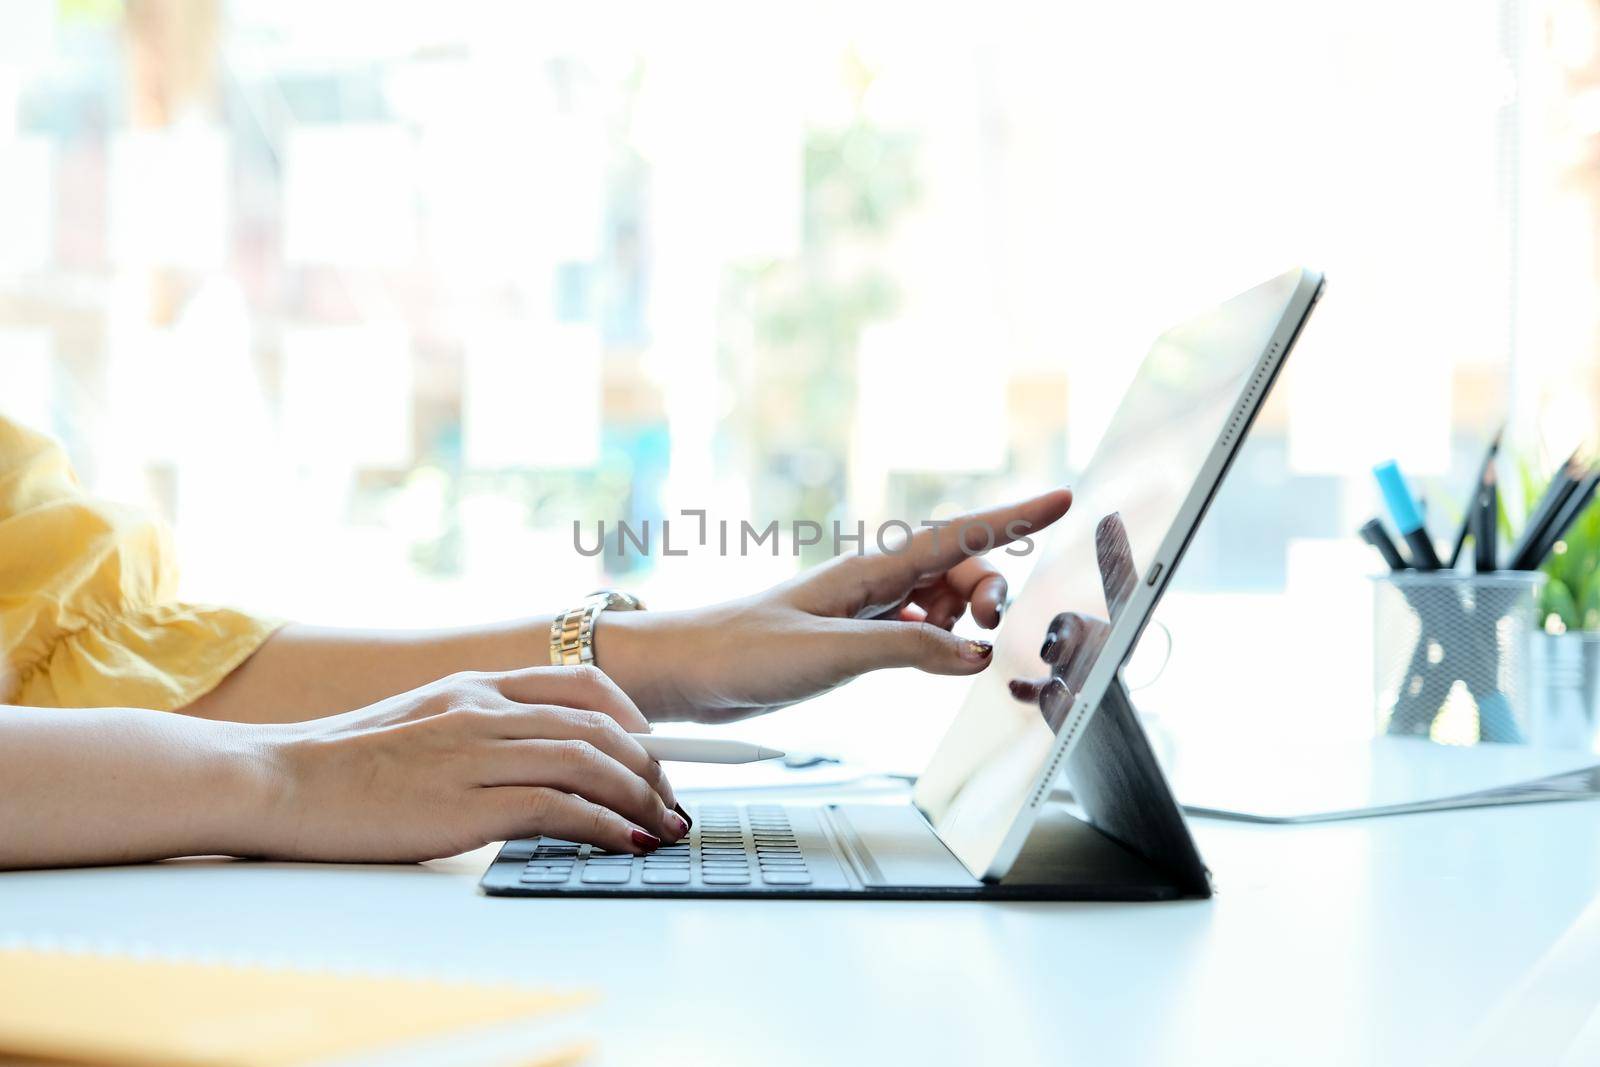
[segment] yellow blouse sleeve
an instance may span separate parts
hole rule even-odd
[[[90,498],[84,493],[61,448],[51,441],[0,417],[0,702],[41,707],[131,706],[160,710],[177,710],[205,694],[260,646],[281,623],[222,608],[186,604],[175,601],[177,574],[169,536],[162,525],[136,510]]]

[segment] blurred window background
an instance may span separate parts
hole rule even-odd
[[[903,3],[623,5],[172,0],[9,0],[0,11],[0,410],[62,438],[91,489],[156,508],[177,531],[186,595],[328,624],[438,625],[558,610],[603,583],[630,587],[658,606],[685,606],[757,590],[832,552],[789,543],[790,523],[934,518],[1073,479],[1151,338],[1166,324],[1298,262],[1327,271],[1331,288],[1162,610],[1173,655],[1140,700],[1175,730],[1225,728],[1356,738],[1371,732],[1369,556],[1351,532],[1378,508],[1369,465],[1394,455],[1426,488],[1437,534],[1449,533],[1485,439],[1508,419],[1515,454],[1547,467],[1596,427],[1597,196],[1600,184],[1600,1],[1466,0],[989,5],[956,13]],[[834,701],[746,730],[882,761],[914,764],[939,735],[960,683],[895,675],[863,684],[878,715]],[[662,556],[660,521],[684,510],[786,530],[777,554]],[[617,520],[653,525],[650,553],[617,539]],[[589,545],[605,520],[607,552],[578,553],[573,522]]]

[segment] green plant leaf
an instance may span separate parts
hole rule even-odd
[[[1600,629],[1600,557],[1600,502],[1590,504],[1569,529],[1562,539],[1565,551],[1551,557],[1545,572],[1563,581],[1579,608],[1576,626],[1583,629]]]
[[[1551,578],[1545,585],[1541,600],[1541,617],[1546,618],[1552,614],[1559,616],[1566,627],[1571,630],[1580,629],[1580,621],[1577,603],[1572,592],[1564,582],[1556,578]]]
[[[1580,619],[1582,629],[1589,630],[1600,630],[1600,583],[1591,580],[1579,602],[1581,606]]]

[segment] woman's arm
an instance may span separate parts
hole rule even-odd
[[[897,552],[841,557],[763,593],[725,604],[673,612],[603,612],[593,637],[597,665],[627,693],[644,717],[622,720],[628,730],[648,731],[648,720],[726,721],[779,708],[821,693],[869,670],[906,665],[941,674],[974,674],[989,665],[989,647],[949,632],[968,607],[983,628],[999,625],[1007,584],[980,553],[1025,538],[1057,521],[1070,507],[1071,492],[1059,489],[1022,502],[955,519],[945,528],[922,530]],[[457,671],[505,671],[547,664],[551,615],[483,626],[437,631],[362,631],[293,626],[283,628],[213,691],[183,710],[200,717],[262,723],[310,719],[358,708]]]
[[[350,711],[461,671],[503,672],[547,664],[551,615],[465,628],[406,631],[342,629],[293,624],[283,627],[212,691],[183,709],[189,715],[240,722],[275,723],[302,721]],[[649,728],[642,717],[625,725],[638,732]]]
[[[641,717],[625,694],[593,667],[565,667],[496,674],[458,674],[348,713],[305,723],[254,725],[131,709],[41,709],[0,706],[0,868],[120,863],[202,854],[361,862],[407,862],[457,854],[496,840],[546,835],[639,854],[684,837],[689,825],[661,769],[618,722]]]
[[[0,868],[130,862],[172,856],[248,852],[239,830],[268,805],[270,775],[261,739],[256,728],[137,709],[40,709],[0,705]]]

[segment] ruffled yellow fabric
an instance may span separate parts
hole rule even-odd
[[[129,706],[161,710],[180,709],[209,691],[261,645],[282,623],[225,608],[180,603],[176,599],[177,569],[166,528],[140,511],[93,499],[85,494],[59,445],[0,416],[0,703],[45,707]]]

